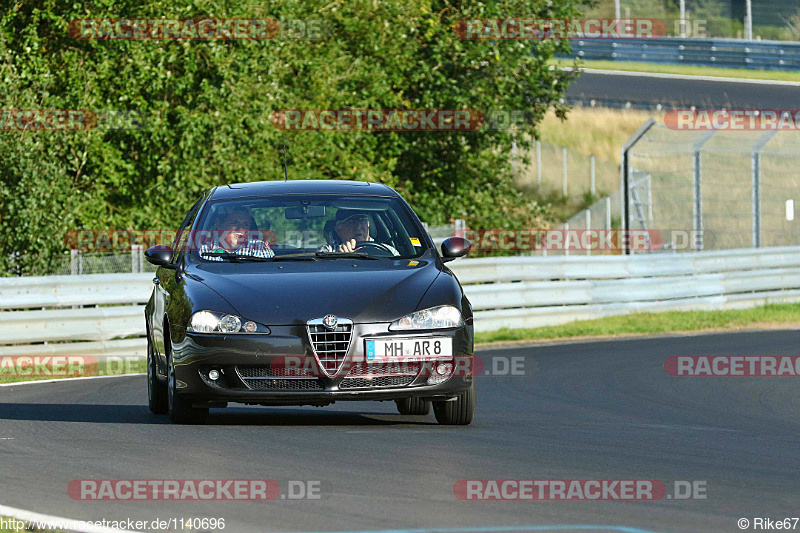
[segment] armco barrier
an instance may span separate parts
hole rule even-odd
[[[678,254],[661,254],[622,256],[512,257],[477,259],[450,263],[473,304],[476,331],[488,331],[504,328],[531,328],[636,312],[656,312],[674,310],[707,310],[751,307],[768,303],[800,302],[800,247],[777,247]]]
[[[618,41],[599,39],[571,39],[572,54],[565,57],[576,57],[587,60],[629,61],[678,65],[689,65],[768,70],[795,71],[800,69],[800,43],[785,41],[753,41],[734,39],[688,38],[665,37],[658,39],[627,39]]]
[[[146,356],[146,345],[144,339],[144,307],[152,291],[153,273],[137,274],[107,274],[6,278],[0,278],[0,355],[29,355]]]
[[[635,312],[657,312],[671,310],[744,308],[765,303],[800,302],[800,246],[676,254],[671,255],[510,257],[457,260],[448,264],[460,279],[473,305],[476,331],[489,331],[501,328],[537,327]],[[143,310],[152,288],[152,274],[104,274],[100,275],[0,278],[0,355],[145,355]]]

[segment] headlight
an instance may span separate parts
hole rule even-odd
[[[460,311],[456,307],[447,305],[430,308],[415,312],[405,316],[391,323],[389,327],[390,330],[420,330],[459,327],[463,325]]]
[[[270,333],[269,328],[261,324],[246,320],[234,315],[203,310],[194,313],[191,318],[187,331],[198,333],[221,333],[225,334],[240,333]]]

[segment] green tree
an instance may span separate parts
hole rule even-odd
[[[255,5],[243,1],[89,0],[79,3],[50,0],[31,0],[6,6],[0,22],[1,109],[83,109],[97,112],[101,123],[89,131],[0,131],[0,271],[7,275],[48,273],[65,252],[64,235],[68,230],[86,228],[173,228],[205,188],[223,183],[283,179],[280,130],[269,120],[273,113],[284,109],[415,109],[526,110],[529,120],[513,128],[458,132],[352,132],[300,131],[287,133],[290,179],[352,179],[385,182],[403,194],[424,220],[434,224],[465,217],[470,227],[529,227],[547,222],[545,208],[527,201],[514,186],[510,155],[512,142],[525,149],[544,113],[553,107],[562,117],[567,109],[560,104],[571,75],[547,66],[554,53],[568,51],[568,41],[461,40],[453,27],[461,19],[512,17],[563,18],[579,16],[578,0],[491,1],[472,4],[442,1],[315,0]],[[234,17],[316,21],[323,34],[314,39],[280,37],[267,41],[77,40],[68,35],[69,23],[77,18],[145,18]],[[130,128],[108,127],[115,111],[134,111],[139,118]]]

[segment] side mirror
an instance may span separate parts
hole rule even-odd
[[[445,239],[441,246],[442,252],[442,257],[444,262],[450,261],[459,257],[465,256],[471,250],[471,243],[467,239],[459,237],[451,237],[446,239]]]
[[[173,251],[171,247],[167,245],[156,245],[146,250],[144,254],[147,261],[154,265],[168,267],[172,259]]]

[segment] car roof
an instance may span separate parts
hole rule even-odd
[[[291,194],[340,194],[399,197],[398,193],[391,188],[383,184],[370,182],[342,180],[291,180],[287,181],[266,181],[231,184],[217,187],[213,190],[209,199],[214,200],[260,196]]]

